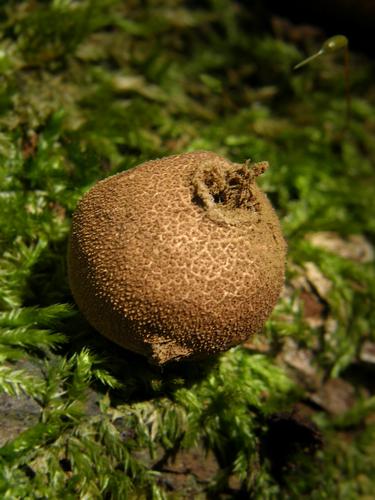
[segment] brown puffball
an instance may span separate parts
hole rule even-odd
[[[121,346],[146,356],[154,363],[163,364],[172,360],[195,358],[225,350],[244,341],[252,334],[260,330],[276,303],[283,283],[286,247],[277,217],[266,196],[256,185],[255,178],[265,170],[267,163],[263,162],[251,166],[232,163],[212,152],[193,152],[150,161],[97,183],[81,200],[74,215],[68,257],[70,286],[78,307],[95,329]]]

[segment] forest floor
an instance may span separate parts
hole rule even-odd
[[[204,2],[200,7],[181,0],[127,1],[110,0],[12,1],[0,5],[0,494],[2,498],[144,498],[371,499],[375,490],[375,280],[374,257],[375,231],[375,107],[374,64],[364,55],[350,51],[350,103],[345,88],[343,52],[330,54],[295,72],[293,66],[319,49],[327,36],[317,28],[295,25],[275,18],[264,24],[264,12],[227,0]],[[97,181],[151,159],[193,150],[211,150],[236,162],[268,160],[270,167],[260,182],[279,215],[288,245],[287,274],[283,293],[263,332],[224,354],[203,362],[172,364],[160,369],[111,343],[94,331],[76,308],[67,282],[66,253],[72,214],[80,197]]]

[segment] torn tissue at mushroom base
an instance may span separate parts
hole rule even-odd
[[[74,214],[68,256],[70,286],[74,297],[81,311],[99,332],[124,347],[146,356],[152,363],[161,364],[174,360],[197,358],[229,349],[260,330],[273,309],[283,285],[286,247],[277,216],[266,196],[256,184],[256,178],[268,167],[266,162],[250,165],[234,164],[210,151],[183,154],[146,162],[132,169],[98,182],[81,200]]]

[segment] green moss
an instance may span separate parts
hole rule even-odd
[[[329,57],[294,74],[291,67],[304,57],[298,48],[259,29],[257,11],[226,0],[208,2],[197,8],[184,1],[121,2],[110,0],[12,1],[0,6],[0,391],[10,398],[32,397],[40,407],[39,422],[5,438],[0,453],[0,491],[3,498],[178,498],[190,492],[198,498],[243,495],[253,498],[369,498],[374,492],[373,428],[374,390],[366,378],[369,367],[358,357],[366,341],[374,342],[374,310],[375,280],[373,263],[347,258],[312,244],[306,234],[333,230],[343,241],[355,233],[375,242],[374,170],[375,152],[373,137],[375,109],[372,65],[363,57],[352,56],[352,106],[350,126],[344,130],[346,103],[340,61]],[[271,167],[260,181],[281,217],[289,248],[287,290],[267,325],[262,354],[253,346],[235,349],[209,363],[166,368],[162,373],[134,355],[120,351],[93,331],[75,308],[67,285],[65,256],[71,216],[79,198],[98,180],[148,159],[195,149],[209,149],[238,162],[269,160]],[[318,413],[310,407],[325,443],[313,460],[301,451],[288,459],[281,479],[275,472],[272,458],[262,449],[276,413],[289,411],[293,405],[309,402],[312,390],[287,370],[282,353],[289,338],[313,356],[315,367],[326,381],[339,377],[354,384],[354,402],[348,411],[334,417],[323,405]],[[211,476],[171,493],[163,467],[169,458],[197,448],[214,455],[217,467]],[[300,295],[306,262],[313,263],[331,285],[323,298],[310,283],[308,290],[321,302],[323,323],[317,327],[308,322]]]

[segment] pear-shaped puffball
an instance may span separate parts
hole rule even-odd
[[[74,215],[68,257],[70,287],[79,308],[94,328],[123,347],[144,355],[157,364],[180,359],[192,358],[227,350],[261,329],[277,301],[284,279],[286,245],[281,232],[279,221],[266,196],[256,184],[256,178],[268,165],[264,162],[252,166],[235,164],[211,152],[193,152],[150,161],[97,183],[81,200]]]

